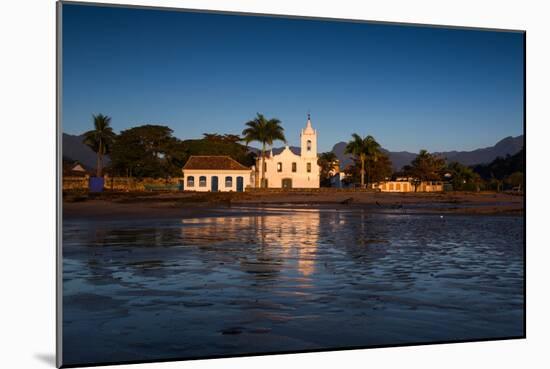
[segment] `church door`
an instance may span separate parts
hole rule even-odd
[[[282,179],[282,187],[283,189],[287,189],[292,188],[292,179],[290,178],[286,178]]]
[[[237,192],[243,192],[244,188],[244,182],[243,177],[239,176],[237,178]]]
[[[211,191],[214,192],[218,192],[218,177],[216,176],[212,176],[211,179]]]

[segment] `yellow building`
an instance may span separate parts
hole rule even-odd
[[[443,183],[439,181],[423,181],[417,185],[416,191],[414,184],[409,181],[385,181],[383,182],[379,182],[373,185],[373,188],[382,191],[380,192],[443,192]]]

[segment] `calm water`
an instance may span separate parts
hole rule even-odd
[[[388,214],[357,210],[228,209],[225,217],[129,222],[64,221],[64,298],[64,364],[129,360],[145,360],[345,347],[519,336],[523,335],[523,218],[508,216],[456,216]]]

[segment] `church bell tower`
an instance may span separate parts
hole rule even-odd
[[[317,131],[313,128],[311,122],[310,115],[308,112],[306,127],[301,130],[301,156],[304,158],[308,158],[317,159]]]

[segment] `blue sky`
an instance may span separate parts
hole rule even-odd
[[[373,135],[384,147],[393,151],[427,149],[431,151],[469,150],[492,145],[502,138],[523,134],[523,37],[522,33],[466,30],[328,21],[196,13],[64,4],[63,9],[63,132],[79,134],[91,128],[93,113],[110,115],[115,132],[142,124],[162,124],[173,128],[175,136],[184,139],[201,137],[203,133],[241,133],[245,123],[259,112],[282,121],[289,144],[299,145],[299,129],[304,126],[308,110],[319,133],[319,151],[328,151],[338,141],[347,141],[352,133]]]

